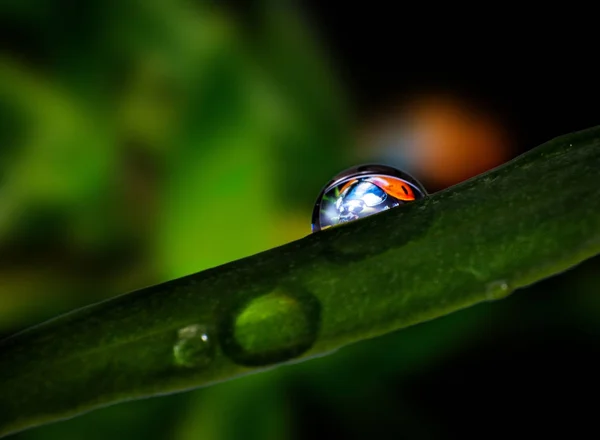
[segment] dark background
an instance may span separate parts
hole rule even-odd
[[[145,26],[135,2],[127,2],[129,18],[115,2],[28,2],[0,5],[1,67],[19,65],[36,76],[27,92],[6,76],[1,77],[0,120],[2,195],[16,187],[11,170],[37,177],[48,161],[30,159],[25,139],[35,126],[14,108],[38,108],[46,90],[80,101],[97,126],[66,137],[86,144],[101,133],[117,131],[99,150],[118,158],[80,198],[67,190],[45,197],[16,198],[21,214],[0,228],[0,334],[6,335],[68,310],[129,290],[196,271],[308,235],[311,208],[319,189],[333,174],[360,159],[379,161],[381,156],[351,144],[383,119],[400,110],[399,122],[426,97],[435,98],[416,119],[427,132],[428,115],[443,106],[469,109],[457,123],[466,139],[484,116],[498,131],[482,129],[489,136],[457,152],[452,144],[436,143],[432,154],[460,156],[457,162],[431,161],[407,167],[434,192],[459,181],[439,178],[446,167],[460,167],[461,176],[469,177],[482,171],[474,157],[502,157],[507,160],[554,137],[596,125],[600,119],[596,38],[582,11],[573,16],[527,18],[501,4],[452,14],[432,6],[416,12],[401,4],[337,4],[312,1],[282,8],[268,2],[208,2],[201,15],[211,21],[209,10],[219,11],[241,34],[226,45],[215,36],[215,57],[184,80],[132,74],[127,62],[136,57],[121,49],[136,38],[128,29]],[[479,305],[443,318],[345,348],[330,356],[182,394],[126,403],[16,435],[15,439],[143,438],[148,439],[386,438],[431,439],[564,435],[573,438],[593,435],[596,429],[600,330],[599,259],[595,258],[566,273],[521,290],[502,301]],[[288,72],[264,76],[263,82],[279,86],[283,108],[293,108],[291,132],[276,133],[279,122],[265,122],[265,133],[252,132],[254,107],[239,111],[236,91],[255,75],[245,59],[265,61],[265,71]],[[138,99],[159,99],[157,120],[169,117],[160,112],[172,105],[178,122],[190,120],[204,128],[168,128],[156,133],[152,115],[138,123],[122,121],[116,102],[149,77],[149,85]],[[300,21],[316,44],[296,46],[271,59],[268,42],[286,41],[285,25],[276,32],[264,31],[269,11],[282,9]],[[213,196],[223,180],[195,181],[193,176],[218,168],[217,175],[233,181],[232,192],[249,202],[242,216],[249,238],[229,237],[238,211],[228,208],[235,199]],[[195,104],[179,107],[162,85],[181,87],[189,96],[201,81],[209,81]],[[143,42],[168,40],[152,23],[181,19],[157,13],[139,37]],[[252,170],[233,182],[237,156],[246,151],[260,160],[245,162]],[[219,252],[209,258],[184,247],[188,241]],[[330,67],[326,75],[304,75],[314,71],[311,56]],[[243,141],[230,143],[218,136],[239,128]],[[398,165],[415,146],[398,144]],[[272,192],[242,192],[249,181]],[[185,62],[172,69],[185,78]],[[262,145],[280,136],[272,148],[262,151]],[[75,175],[69,188],[81,186],[81,176]],[[81,227],[83,238],[67,233]],[[166,211],[170,216],[163,227],[159,220]],[[304,83],[289,71],[311,78]],[[539,185],[553,185],[551,175]],[[330,79],[340,91],[331,94]],[[145,45],[130,51],[145,54]],[[261,183],[267,174],[272,185]]]
[[[316,27],[324,38],[324,44],[333,54],[341,76],[360,114],[365,118],[420,90],[455,91],[494,111],[517,137],[517,149],[522,152],[555,136],[597,125],[597,105],[600,94],[597,84],[600,67],[596,61],[598,38],[594,33],[585,10],[566,7],[559,12],[549,10],[535,19],[517,9],[496,4],[480,10],[446,10],[437,6],[419,8],[411,5],[397,5],[378,2],[368,7],[362,4],[335,5],[330,2],[304,1]]]

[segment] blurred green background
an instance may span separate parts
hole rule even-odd
[[[587,64],[574,73],[555,65],[542,79],[536,66],[544,64],[543,47],[552,47],[554,57],[563,49],[549,41],[537,46],[533,57],[520,37],[494,45],[494,30],[487,30],[485,50],[473,48],[471,37],[447,39],[443,29],[430,21],[426,30],[385,10],[347,5],[342,8],[317,2],[259,1],[254,2],[95,0],[5,0],[0,3],[0,337],[81,306],[266,250],[310,234],[311,209],[323,184],[343,169],[363,162],[382,162],[411,172],[434,192],[485,171],[550,138],[599,123],[594,104],[600,95],[594,84],[599,69]],[[502,435],[568,432],[572,436],[593,426],[594,408],[580,399],[596,393],[600,335],[599,259],[591,260],[567,273],[521,291],[501,302],[482,305],[383,337],[344,348],[333,355],[190,392],[115,405],[73,419],[14,435],[20,440],[133,438],[189,440],[332,438],[375,438],[445,439],[480,435],[491,430]],[[573,56],[579,43],[563,52]],[[498,68],[499,53],[508,55]]]

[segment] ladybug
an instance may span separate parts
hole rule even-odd
[[[313,211],[312,228],[314,232],[381,212],[425,197],[427,193],[423,185],[410,175],[392,167],[381,165],[363,165],[346,170],[334,177],[323,189],[319,195]]]

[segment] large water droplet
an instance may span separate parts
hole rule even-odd
[[[221,344],[224,352],[234,361],[239,364],[251,366],[267,365],[284,361],[298,356],[310,348],[316,339],[320,325],[320,305],[317,299],[310,293],[298,288],[285,287],[276,289],[266,294],[247,299],[235,307],[225,321],[222,330]]]
[[[206,327],[198,324],[193,324],[180,329],[178,332],[178,338],[173,348],[174,359],[176,364],[187,367],[200,367],[208,365],[214,357],[215,349],[213,342],[209,336]]]
[[[495,300],[504,298],[509,295],[512,291],[508,283],[504,280],[499,280],[488,283],[486,286],[486,296],[488,300]]]
[[[410,175],[400,170],[386,165],[367,164],[348,169],[335,176],[322,190],[318,197],[313,211],[312,224],[312,230],[315,232],[379,213],[423,198],[428,194],[423,185]]]

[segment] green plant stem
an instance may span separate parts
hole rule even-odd
[[[153,286],[75,311],[0,341],[0,435],[64,418],[121,401],[189,389],[327,353],[345,345],[448,314],[483,301],[499,299],[520,288],[569,268],[600,252],[600,128],[595,128],[557,138],[494,170],[419,201],[312,235],[277,248],[180,279]],[[231,234],[247,233],[241,229]]]

